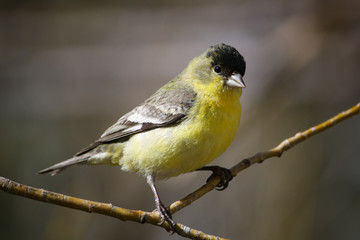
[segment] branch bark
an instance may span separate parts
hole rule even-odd
[[[74,197],[33,187],[18,183],[4,177],[0,177],[0,188],[2,191],[36,200],[79,210],[91,213],[96,213],[113,217],[125,221],[132,221],[142,223],[149,223],[157,226],[161,219],[157,212],[149,212],[138,210],[132,210],[114,206],[110,203],[103,203]],[[191,239],[226,240],[223,238],[213,236],[191,228],[179,223],[177,223],[175,232],[180,235]],[[172,230],[170,226],[166,221],[161,226],[168,231]]]
[[[6,192],[40,201],[54,204],[91,213],[96,213],[117,218],[124,221],[133,221],[141,223],[149,223],[157,226],[161,220],[158,212],[147,212],[139,210],[134,210],[126,209],[114,206],[110,203],[102,203],[73,197],[58,193],[53,192],[24,185],[0,176],[0,189]],[[360,102],[357,105],[345,111],[340,113],[326,121],[308,129],[302,132],[298,132],[293,136],[283,141],[275,147],[267,151],[261,152],[241,161],[230,169],[234,177],[241,171],[256,163],[260,163],[272,157],[280,157],[286,151],[309,138],[326,130],[338,123],[360,113]],[[220,181],[219,177],[212,179],[195,191],[183,198],[171,204],[169,208],[172,214],[177,212],[187,206],[215,188]],[[174,232],[184,237],[192,239],[224,239],[222,238],[210,235],[178,223]],[[169,231],[171,231],[169,224],[165,222],[160,226]]]

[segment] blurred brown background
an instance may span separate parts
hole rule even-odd
[[[242,124],[237,137],[226,153],[214,162],[228,168],[242,159],[277,145],[280,141],[320,122],[360,101],[360,0],[327,1],[282,1],[278,0],[236,1],[157,1],[1,1],[0,6],[0,175],[25,184],[83,198],[110,203],[127,208],[149,210],[154,208],[152,193],[146,183],[141,177],[119,171],[117,167],[74,167],[55,177],[34,175],[38,170],[68,158],[95,139],[122,115],[147,98],[157,89],[181,71],[190,59],[204,51],[209,46],[222,42],[232,45],[242,53],[247,61],[246,88],[241,99],[243,106]],[[176,221],[207,233],[229,238],[253,240],[306,239],[360,239],[360,119],[358,115],[305,142],[286,153],[279,159],[272,159],[241,172],[224,192],[212,192],[173,216]],[[0,192],[0,239],[182,239],[153,226],[121,221],[100,215],[86,213],[39,202]],[[204,173],[191,173],[157,184],[163,201],[168,204],[179,199],[204,183],[208,175]]]

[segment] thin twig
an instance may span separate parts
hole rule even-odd
[[[158,223],[162,221],[157,212],[148,212],[137,210],[132,210],[121,208],[114,206],[110,203],[103,203],[77,198],[49,191],[43,189],[39,189],[17,183],[4,177],[0,177],[0,189],[6,192],[40,201],[46,202],[66,207],[72,208],[91,213],[96,213],[117,218],[124,221],[133,221],[141,223],[148,223],[159,226]],[[323,131],[348,118],[360,113],[360,103],[351,108],[318,125],[296,134],[294,136],[284,140],[277,146],[265,152],[260,152],[249,158],[243,160],[230,169],[234,177],[241,171],[256,163],[260,163],[267,159],[275,156],[279,157],[286,151],[303,141]],[[187,206],[215,188],[220,183],[220,178],[216,177],[211,180],[192,193],[182,199],[171,204],[170,209],[172,214]],[[184,237],[192,239],[224,239],[207,234],[178,223],[175,230],[176,233]],[[168,223],[164,222],[161,226],[169,232],[171,229]]]
[[[284,140],[277,146],[269,150],[264,152],[260,152],[256,154],[251,157],[244,159],[230,169],[234,177],[241,171],[247,168],[256,163],[260,163],[270,158],[275,157],[280,157],[282,153],[288,150],[296,145],[313,136],[333,126],[338,123],[355,115],[360,113],[360,103],[351,108],[345,111],[340,113],[326,121],[308,129],[302,132],[297,132],[294,136]],[[220,182],[220,178],[217,177],[212,179],[207,183],[202,186],[198,189],[186,196],[180,200],[173,203],[169,207],[172,214],[176,212],[189,205],[207,193],[213,190]]]

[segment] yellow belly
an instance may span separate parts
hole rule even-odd
[[[151,175],[158,179],[168,178],[197,169],[207,164],[212,161],[226,150],[234,138],[240,122],[241,108],[237,95],[235,102],[234,100],[214,103],[200,104],[198,108],[191,109],[198,114],[188,114],[193,117],[185,120],[179,124],[171,127],[158,128],[132,136],[127,142],[121,144],[121,150],[114,154],[112,158],[113,164],[119,164],[124,171],[134,172],[145,176]]]

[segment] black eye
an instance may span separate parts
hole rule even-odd
[[[217,64],[214,68],[214,70],[216,73],[220,73],[222,70],[222,68],[218,65]]]

